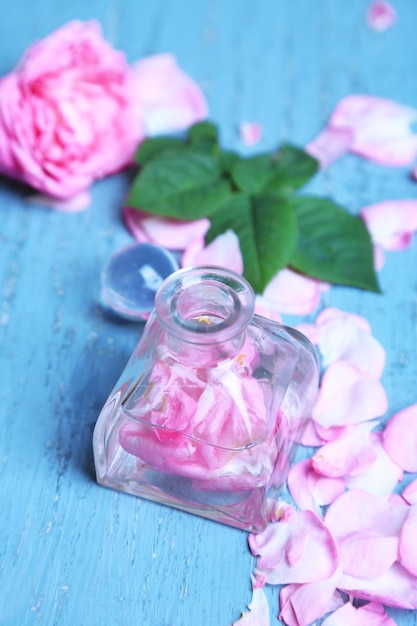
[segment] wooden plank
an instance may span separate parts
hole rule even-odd
[[[99,273],[112,252],[131,239],[121,220],[121,207],[130,182],[126,172],[94,185],[92,206],[83,213],[68,215],[28,204],[28,189],[2,179],[0,191],[0,284],[2,292],[0,319],[0,425],[0,624],[25,626],[35,624],[83,626],[151,626],[230,625],[250,602],[250,574],[255,563],[247,548],[245,533],[99,487],[94,480],[91,437],[97,415],[139,337],[141,326],[112,320],[99,305]],[[256,150],[272,149],[285,139],[303,146],[320,130],[336,102],[343,96],[354,92],[385,96],[416,107],[415,51],[417,38],[417,7],[407,0],[397,0],[398,23],[383,35],[369,31],[363,18],[369,2],[274,0],[232,2],[107,0],[60,2],[38,0],[35,9],[24,0],[14,0],[0,22],[1,74],[10,71],[29,43],[71,19],[98,18],[108,39],[131,59],[165,50],[176,55],[182,67],[201,83],[207,95],[212,118],[219,124],[224,145],[249,154],[238,138],[237,125],[244,120],[261,121],[265,132]],[[321,303],[357,312],[369,319],[375,335],[387,350],[387,364],[383,378],[392,412],[416,401],[416,276],[417,246],[415,242],[407,252],[389,254],[380,276],[384,295],[367,294],[347,289],[333,288]],[[356,213],[362,206],[385,199],[416,197],[416,183],[409,178],[407,169],[387,169],[347,156],[311,183],[310,192],[330,196]],[[390,611],[399,626],[417,625],[416,612]],[[276,623],[278,604],[277,590],[270,588],[271,623]]]

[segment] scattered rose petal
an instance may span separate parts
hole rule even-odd
[[[297,511],[288,509],[278,522],[269,525],[261,534],[249,536],[249,545],[253,555],[259,555],[257,570],[265,574],[267,583],[278,584],[312,582],[328,578],[334,573],[338,565],[338,557],[335,543],[330,533],[318,516],[311,511]]]
[[[340,595],[336,589],[342,576],[342,571],[339,566],[331,577],[315,582],[303,584],[291,584],[282,588],[280,592],[280,612],[279,617],[288,626],[308,626],[327,613],[336,610],[343,605],[343,601]]]
[[[91,195],[88,191],[84,191],[66,200],[55,198],[51,196],[43,194],[35,194],[27,198],[27,201],[34,204],[64,212],[79,212],[88,208],[91,203]]]
[[[408,247],[411,243],[414,234],[417,230],[417,200],[394,200],[380,202],[363,208],[360,213],[371,235],[373,242],[385,250],[402,250]]]
[[[400,531],[408,514],[409,508],[406,504],[400,505],[358,490],[347,491],[331,504],[325,516],[325,523],[336,541],[344,573],[355,577],[369,579],[377,577],[387,572],[397,559]]]
[[[417,118],[417,109],[405,106],[388,99],[362,95],[352,95],[344,98],[338,103],[330,118],[329,125],[333,128],[353,130],[353,139],[350,151],[383,165],[392,166],[405,166],[414,161],[417,156],[417,134],[412,132],[411,125]]]
[[[402,493],[402,497],[411,505],[417,504],[417,478],[416,478],[408,484],[406,488],[404,489]]]
[[[359,489],[378,496],[389,496],[398,483],[403,477],[403,473],[400,467],[393,462],[382,446],[382,434],[379,432],[373,432],[370,437],[374,449],[376,453],[376,458],[365,471],[359,474],[351,475],[345,477],[345,483],[348,488],[353,489]]]
[[[181,264],[183,267],[200,265],[215,265],[225,267],[241,274],[243,273],[243,260],[239,245],[239,239],[232,229],[227,231],[218,236],[206,246],[196,241],[187,248],[181,259]]]
[[[264,291],[264,298],[271,302],[271,306],[281,313],[304,315],[314,312],[318,307],[322,293],[331,287],[327,284],[297,273],[287,268],[278,273],[269,283]]]
[[[361,316],[329,307],[319,314],[316,321],[317,331],[317,344],[323,357],[323,363],[325,367],[335,361],[342,360],[352,364],[359,370],[377,379],[381,377],[385,364],[385,351],[381,345],[371,334],[371,330],[366,320]]]
[[[262,133],[262,124],[255,122],[242,122],[239,127],[239,133],[242,140],[245,145],[250,146],[256,145],[259,141],[261,137]]]
[[[201,241],[204,237],[210,226],[210,222],[207,218],[191,221],[184,221],[150,215],[141,211],[128,207],[124,207],[123,212],[124,219],[127,226],[134,238],[141,243],[153,243],[172,250],[183,250],[195,241]]]
[[[254,586],[253,590],[251,603],[248,605],[249,611],[242,614],[241,618],[234,622],[232,626],[270,626],[269,610],[269,606],[267,598],[263,588]]]
[[[398,559],[402,566],[406,568],[410,573],[417,577],[417,540],[416,542],[417,534],[417,505],[411,506],[406,520],[405,521],[400,534],[399,543]]]
[[[383,32],[389,29],[395,22],[397,18],[396,12],[390,3],[385,0],[374,0],[369,6],[366,15],[366,20],[369,27],[373,30],[379,32]]]
[[[382,438],[383,447],[395,464],[408,472],[417,472],[417,403],[402,410],[391,417],[386,424]]]
[[[340,581],[339,588],[353,596],[360,599],[379,602],[387,606],[408,609],[417,609],[417,577],[413,576],[410,572],[398,563],[394,563],[391,568],[379,576],[368,578],[362,578],[344,574]]]
[[[201,90],[195,82],[184,72],[178,67],[175,57],[170,54],[159,54],[136,61],[131,67],[134,79],[134,97],[136,110],[140,112],[146,136],[173,132],[184,129],[196,122],[205,119],[208,113],[207,103]]]
[[[279,313],[273,308],[271,308],[270,303],[263,297],[259,295],[256,295],[255,302],[255,312],[256,314],[280,323],[282,323],[282,319]]]
[[[356,609],[349,601],[337,610],[329,617],[323,621],[322,626],[396,626],[394,621],[386,614],[382,604],[375,602],[371,602]]]
[[[349,474],[355,474],[363,472],[376,460],[377,453],[369,437],[371,431],[374,426],[372,422],[364,423],[346,428],[342,434],[337,439],[326,444],[317,451],[311,459],[312,467],[316,473],[333,478],[338,478],[343,477]]]
[[[335,161],[349,151],[353,141],[353,131],[349,129],[339,128],[335,128],[328,126],[305,147],[306,152],[318,160],[321,169],[327,168]]]
[[[306,459],[297,463],[292,467],[288,476],[288,487],[291,495],[297,505],[304,510],[308,509],[313,511],[319,515],[321,515],[320,507],[331,503],[345,491],[345,486],[344,481],[338,478],[333,478],[325,477],[317,473],[314,469],[311,459]]]
[[[338,361],[330,364],[323,375],[317,401],[312,413],[313,419],[326,428],[333,426],[343,426],[371,420],[384,414],[388,406],[386,393],[381,383],[370,376],[365,374],[349,363],[342,361]]]

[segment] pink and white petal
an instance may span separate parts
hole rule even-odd
[[[297,442],[304,446],[313,447],[318,447],[323,445],[328,440],[321,436],[321,429],[319,430],[316,423],[312,420],[308,420],[306,427],[302,431],[301,438]]]
[[[386,353],[382,346],[372,335],[368,322],[361,316],[336,309],[332,308],[326,309],[318,316],[316,323],[318,331],[318,346],[323,358],[323,363],[325,367],[334,361],[341,360],[348,362],[356,366],[359,370],[369,374],[376,379],[381,377],[385,365]]]
[[[310,142],[305,147],[306,152],[318,160],[321,169],[325,169],[338,159],[349,151],[353,140],[353,133],[350,129],[338,128],[327,126]]]
[[[391,4],[386,0],[374,0],[369,6],[366,15],[366,20],[369,28],[377,32],[383,32],[389,29],[395,22],[397,18],[397,13]]]
[[[355,533],[372,534],[376,536],[399,536],[403,525],[409,511],[409,507],[406,503],[400,504],[390,502],[386,499],[358,490],[347,491],[336,500],[327,510],[324,521],[337,542],[346,537]]]
[[[345,426],[371,420],[381,416],[385,413],[388,407],[388,403],[385,390],[379,381],[364,373],[349,363],[342,361],[337,361],[330,364],[323,375],[317,401],[312,412],[312,417],[317,423],[326,428],[333,426]]]
[[[313,345],[318,345],[319,335],[318,328],[316,324],[308,323],[303,323],[296,325],[296,329],[307,337]]]
[[[243,273],[243,260],[239,245],[239,240],[236,234],[231,229],[218,236],[205,247],[198,243],[188,246],[182,257],[181,261],[182,267],[193,266],[200,266],[213,265],[227,268],[241,274]]]
[[[280,271],[268,284],[265,289],[263,294],[266,300],[270,300],[272,305],[281,313],[285,313],[299,315],[306,315],[315,311],[319,304],[322,292],[327,290],[331,287],[326,283],[321,282],[298,273],[286,268]]]
[[[405,501],[411,505],[417,504],[417,478],[416,478],[408,484],[405,488],[402,493],[402,497],[406,500]]]
[[[313,422],[317,433],[317,436],[322,439],[321,445],[328,442],[337,440],[345,431],[350,426],[334,426],[327,428],[322,426],[316,422]]]
[[[251,603],[248,605],[249,611],[242,614],[241,618],[234,622],[232,626],[270,626],[270,614],[268,601],[265,593],[263,587],[254,587],[253,590]]]
[[[282,319],[281,316],[275,308],[271,307],[271,303],[262,296],[256,294],[255,303],[255,313],[263,317],[270,319],[279,323],[282,323]]]
[[[199,121],[206,119],[208,114],[208,108],[206,100],[199,86],[182,70],[178,67],[175,57],[169,54],[160,54],[147,57],[136,62],[131,65],[134,79],[134,94],[137,110],[142,111],[142,120],[146,136],[182,130]]]
[[[367,206],[362,209],[360,214],[370,233],[374,243],[386,250],[401,250],[406,248],[411,244],[412,236],[417,230],[417,200],[409,199],[403,200],[396,200],[384,201]]]
[[[413,575],[417,577],[417,509],[417,505],[412,505],[410,509],[401,531],[399,540],[398,561]]]
[[[145,212],[125,206],[123,209],[123,215],[126,225],[135,239],[141,243],[153,243],[167,248],[173,250],[183,250],[194,241],[203,239],[210,226],[210,221],[206,218],[190,221],[183,221],[151,215]]]
[[[379,602],[385,605],[397,608],[412,609],[417,609],[417,578],[401,565],[395,562],[390,569],[380,576],[369,578],[361,578],[344,574],[340,580],[339,589],[357,598],[365,600]]]
[[[356,609],[349,601],[323,621],[322,626],[396,626],[394,621],[386,614],[382,603],[372,602]]]
[[[374,426],[374,422],[367,422],[346,428],[339,438],[322,446],[314,455],[311,460],[312,466],[317,473],[328,477],[337,478],[345,476],[349,474],[352,475],[365,471],[376,459],[377,453],[373,444],[370,439],[370,433]]]
[[[92,201],[91,194],[87,191],[83,191],[68,199],[62,199],[44,194],[35,194],[28,197],[27,201],[34,204],[64,212],[79,212],[88,208]]]
[[[353,531],[351,535],[342,539],[337,542],[341,561],[344,573],[361,578],[369,579],[381,575],[385,572],[394,564],[397,559],[399,541],[397,536],[384,537],[376,536],[358,531]]]
[[[350,151],[383,165],[392,166],[405,166],[413,162],[417,156],[417,135],[412,132],[411,125],[417,118],[417,110],[411,107],[402,105],[388,99],[364,95],[350,95],[339,101],[332,114],[329,123],[330,127],[340,129],[350,129],[353,133],[352,143],[350,147]]]
[[[248,146],[252,146],[257,144],[262,136],[263,128],[261,124],[257,122],[251,122],[245,121],[240,124],[239,129],[239,134],[244,144]]]
[[[299,511],[289,510],[282,516],[280,521],[269,525],[261,534],[249,536],[249,545],[253,555],[259,555],[257,570],[265,574],[267,583],[276,584],[299,583],[310,582],[325,579],[332,575],[338,567],[338,555],[336,545],[333,538],[327,528],[319,517],[311,511]]]
[[[324,477],[315,472],[310,459],[305,459],[295,464],[291,469],[288,476],[288,487],[291,495],[295,502],[301,509],[314,511],[316,514],[321,515],[321,511],[320,507],[331,503],[343,493],[345,489],[344,480]]]
[[[394,463],[395,463],[405,471],[410,472],[417,472],[417,404],[414,404],[398,412],[387,421],[382,438],[382,445]]]
[[[361,489],[366,492],[377,496],[388,497],[403,477],[403,472],[401,468],[393,462],[382,446],[382,434],[379,432],[373,432],[370,437],[376,454],[374,462],[362,473],[345,477],[345,484],[350,489]]]
[[[342,571],[339,566],[332,576],[326,579],[320,581],[303,584],[291,584],[282,588],[280,592],[280,610],[279,619],[289,626],[307,626],[324,616],[328,612],[337,610],[343,604],[343,600],[337,590],[337,588],[342,576]]]
[[[183,250],[194,241],[203,239],[210,227],[210,221],[206,218],[189,221],[183,221],[153,216],[146,216],[142,222],[142,227],[148,236],[150,241],[167,248],[174,250]]]

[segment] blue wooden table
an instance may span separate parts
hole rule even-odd
[[[246,533],[100,487],[95,482],[92,451],[92,431],[100,410],[141,333],[142,326],[109,318],[99,304],[100,272],[113,251],[132,239],[122,222],[121,207],[130,182],[126,172],[94,185],[92,207],[78,214],[59,213],[27,203],[28,189],[1,178],[0,188],[0,624],[22,626],[37,624],[67,626],[227,626],[239,617],[251,599],[250,574],[255,563],[248,550]],[[417,107],[416,55],[417,51],[417,5],[410,0],[392,0],[398,14],[397,24],[385,33],[374,33],[364,23],[368,1],[260,0],[173,0],[98,0],[69,2],[14,0],[0,18],[0,75],[10,71],[28,45],[71,19],[99,19],[106,39],[125,52],[130,61],[155,52],[173,52],[181,65],[205,90],[212,118],[221,128],[222,144],[247,154],[236,129],[243,120],[259,121],[265,130],[256,151],[272,149],[285,140],[303,146],[319,132],[338,99],[352,93],[374,94]],[[322,302],[364,315],[388,354],[383,378],[392,412],[417,401],[417,357],[417,241],[407,251],[390,254],[380,276],[383,296],[334,287]],[[407,169],[386,169],[347,155],[311,183],[310,192],[329,196],[356,213],[364,205],[386,199],[416,197],[417,184],[409,178]],[[417,611],[390,611],[400,626],[417,625]],[[268,587],[272,623],[277,623],[278,591]]]

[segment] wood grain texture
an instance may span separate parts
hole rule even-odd
[[[121,220],[121,206],[129,185],[129,174],[117,175],[93,186],[93,205],[84,213],[65,215],[28,204],[28,189],[2,179],[0,183],[0,430],[0,625],[13,626],[44,624],[51,626],[227,626],[238,618],[250,600],[250,576],[254,563],[248,551],[245,533],[99,487],[94,479],[91,440],[95,420],[140,334],[141,326],[116,321],[105,314],[99,304],[99,273],[112,252],[131,239]],[[320,130],[338,99],[351,93],[370,93],[417,107],[417,4],[408,0],[393,1],[399,22],[385,34],[372,33],[365,25],[366,0],[291,0],[192,0],[92,0],[87,3],[80,0],[14,0],[0,19],[0,75],[10,71],[29,44],[72,18],[100,20],[105,36],[131,59],[162,51],[175,53],[181,66],[201,84],[207,95],[212,119],[220,126],[223,145],[248,153],[238,138],[237,125],[244,120],[261,121],[265,130],[257,151],[271,149],[286,139],[303,146]],[[383,296],[346,289],[331,289],[322,302],[365,315],[388,353],[384,379],[392,412],[417,401],[416,318],[417,242],[406,252],[389,254],[380,276]],[[356,213],[364,205],[386,199],[416,197],[417,184],[410,180],[407,169],[387,169],[347,156],[309,184],[310,192],[329,196]],[[399,626],[417,625],[416,611],[391,611]],[[277,623],[278,591],[270,587],[271,624]]]

